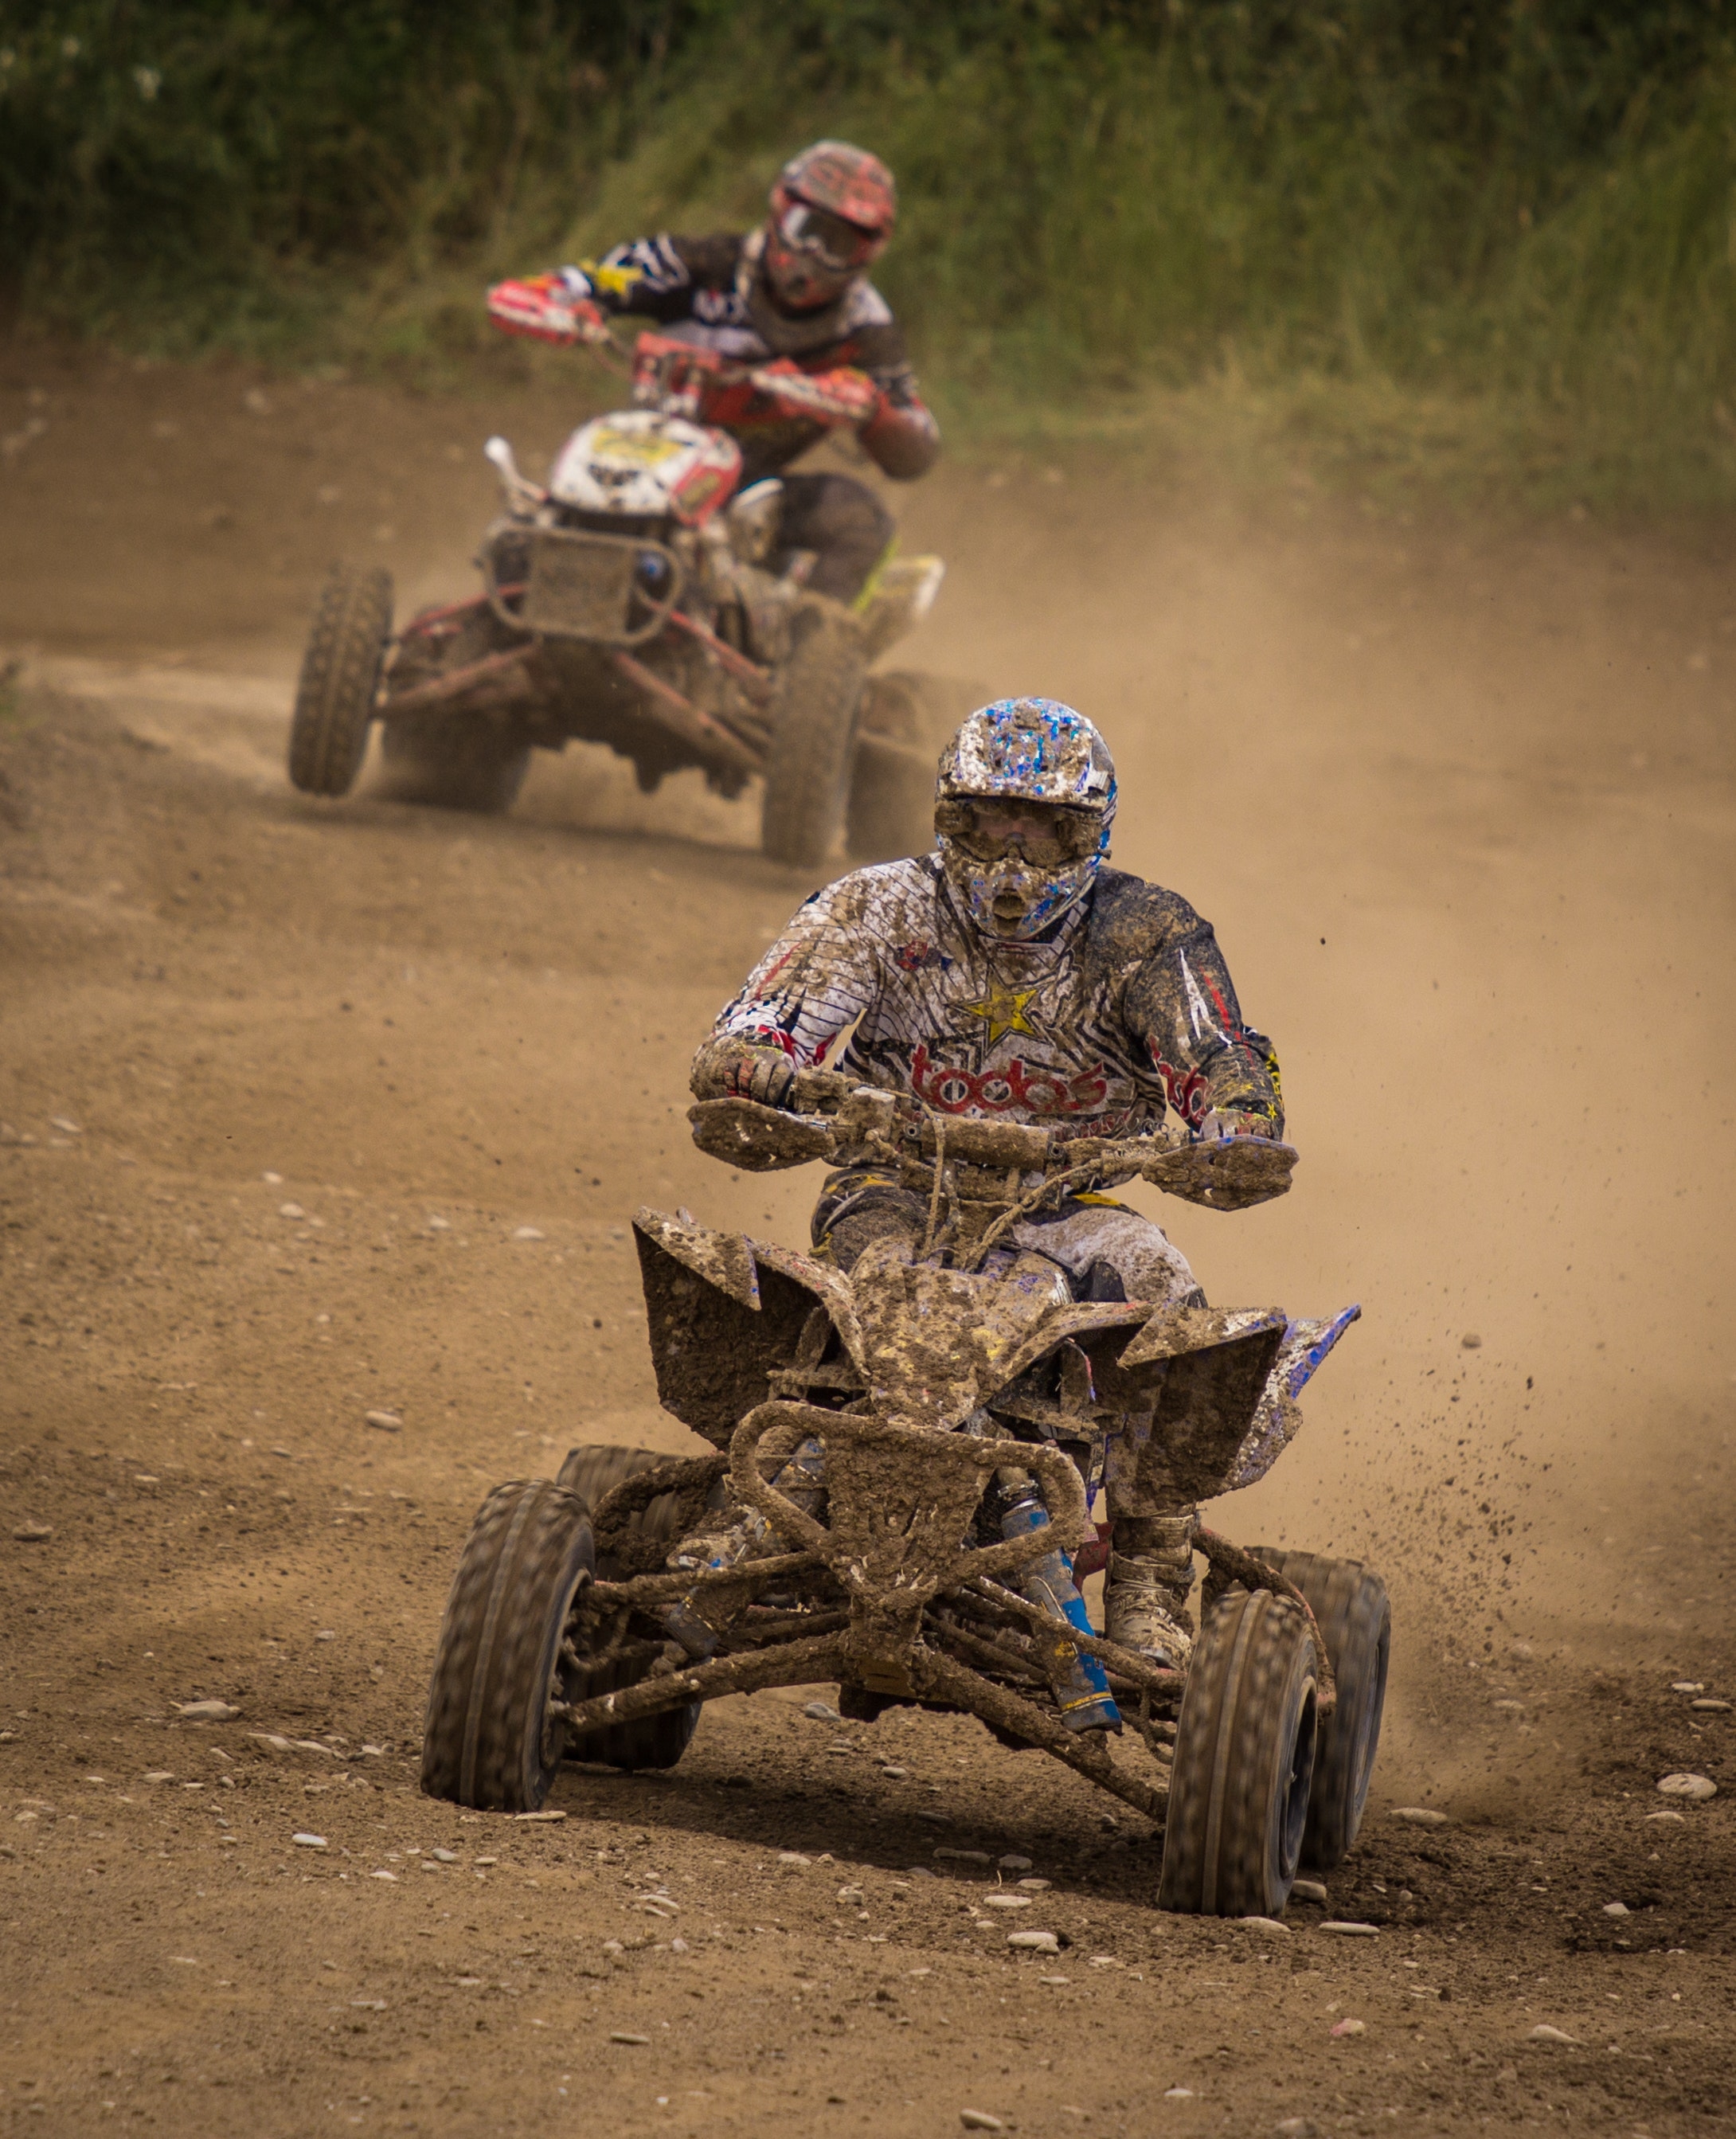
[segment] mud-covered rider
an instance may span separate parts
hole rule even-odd
[[[917,1099],[942,1114],[1037,1123],[1064,1138],[1150,1133],[1172,1112],[1196,1138],[1283,1135],[1279,1064],[1270,1041],[1246,1025],[1211,928],[1180,895],[1105,866],[1117,798],[1113,761],[1096,727],[1067,705],[1033,698],[990,704],[966,720],[941,757],[935,816],[937,852],[855,871],[809,898],[718,1020],[692,1066],[696,1096],[745,1095],[774,1107],[792,1104],[799,1069],[822,1067]],[[1107,1633],[1150,1655],[1185,1659],[1195,1510],[1166,1490],[1155,1450],[1136,1432],[1111,1449],[1106,1482],[1114,1539],[1106,1594]],[[1059,1264],[1082,1300],[1204,1304],[1188,1263],[1156,1223],[1104,1195],[1082,1193],[1017,1229],[1016,1240]],[[921,1239],[927,1208],[890,1174],[864,1165],[829,1176],[814,1216],[814,1245],[848,1270],[870,1241],[894,1231]]]
[[[866,272],[886,247],[897,217],[892,174],[873,154],[844,142],[821,141],[787,163],[771,188],[767,222],[748,235],[650,236],[621,244],[600,260],[496,286],[488,294],[489,313],[504,330],[571,345],[614,316],[654,320],[668,335],[712,350],[735,366],[755,366],[759,383],[718,383],[701,400],[700,420],[729,431],[744,453],[743,487],[778,475],[785,487],[780,525],[780,570],[804,551],[814,559],[806,582],[815,591],[848,604],[862,595],[894,539],[892,518],[868,486],[844,474],[783,472],[828,433],[849,432],[887,477],[912,480],[929,469],[939,453],[939,428],[919,396],[901,329]]]

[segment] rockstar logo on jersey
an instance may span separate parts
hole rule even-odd
[[[962,1003],[960,1006],[966,1014],[983,1020],[988,1026],[987,1044],[991,1049],[1007,1034],[1038,1037],[1038,1029],[1025,1018],[1026,1009],[1039,991],[1038,988],[1015,989],[992,976],[985,996],[976,1001]]]

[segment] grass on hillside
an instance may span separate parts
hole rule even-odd
[[[1417,42],[1427,9],[1369,0],[1303,10],[1317,42],[1250,37],[1233,9],[1196,5],[1191,36],[1137,33],[1140,9],[1103,5],[1103,30],[1083,35],[1070,0],[970,12],[969,34],[919,36],[904,0],[798,0],[769,13],[746,0],[697,5],[679,65],[632,42],[644,9],[591,9],[616,39],[606,75],[556,0],[504,0],[483,33],[452,20],[432,49],[449,94],[361,98],[356,67],[408,66],[407,14],[391,0],[359,0],[356,51],[339,73],[306,17],[229,0],[165,6],[183,42],[144,72],[96,40],[152,16],[70,0],[60,12],[92,26],[79,57],[48,24],[0,83],[0,127],[33,66],[43,154],[85,129],[42,216],[62,237],[24,251],[23,318],[169,356],[226,350],[291,369],[328,366],[471,389],[565,362],[491,337],[480,299],[495,276],[594,253],[641,230],[746,226],[785,154],[819,133],[842,133],[876,147],[897,169],[906,209],[878,277],[902,316],[956,451],[1216,458],[1258,479],[1300,463],[1318,480],[1393,492],[1419,486],[1549,505],[1726,507],[1736,495],[1736,74],[1713,46],[1671,85],[1602,37],[1548,49],[1534,109],[1513,110],[1514,57],[1444,118],[1442,61]],[[1675,19],[1660,0],[1633,0],[1622,25],[1665,37]],[[1538,0],[1523,16],[1538,36],[1572,8]],[[154,244],[127,249],[126,187]],[[1564,59],[1596,50],[1604,74],[1568,79]],[[1589,136],[1590,84],[1615,116]],[[1464,15],[1500,28],[1507,12],[1479,4]],[[354,103],[326,124],[316,98]]]

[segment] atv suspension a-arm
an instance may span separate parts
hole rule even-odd
[[[1071,1732],[1056,1715],[976,1667],[980,1664],[1035,1688],[1042,1676],[1017,1654],[949,1621],[948,1603],[1015,1622],[1096,1656],[1140,1705],[1139,1729],[1156,1750],[1154,1708],[1175,1709],[1183,1678],[1113,1642],[1085,1635],[995,1579],[1090,1531],[1081,1481],[1064,1455],[1040,1445],[913,1430],[865,1416],[776,1401],[757,1407],[737,1427],[731,1452],[731,1486],[736,1501],[757,1507],[781,1536],[805,1549],[699,1574],[680,1572],[589,1585],[577,1601],[581,1613],[651,1611],[697,1591],[726,1588],[736,1610],[725,1638],[754,1640],[756,1628],[737,1623],[755,1597],[773,1583],[826,1575],[843,1590],[848,1616],[819,1611],[785,1621],[795,1639],[771,1638],[769,1626],[751,1648],[685,1668],[664,1667],[634,1685],[555,1710],[578,1735],[733,1692],[841,1679],[974,1713],[1004,1737],[1045,1750],[1149,1817],[1161,1819],[1166,1792],[1117,1765],[1099,1735]],[[973,1550],[961,1544],[990,1475],[1009,1464],[1041,1476],[1054,1514],[1047,1530]],[[829,1527],[796,1505],[767,1478],[809,1437],[824,1441],[834,1520]],[[662,1467],[630,1481],[635,1500],[655,1495]],[[710,1461],[700,1458],[687,1483],[691,1490]],[[614,1515],[613,1494],[599,1515]]]

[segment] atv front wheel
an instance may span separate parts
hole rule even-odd
[[[384,722],[383,751],[384,792],[398,800],[481,814],[501,814],[511,807],[522,787],[531,762],[531,747],[516,731],[480,714],[433,714]]]
[[[1331,1870],[1347,1855],[1361,1824],[1378,1745],[1389,1664],[1391,1614],[1386,1584],[1357,1562],[1336,1559],[1304,1551],[1255,1548],[1252,1554],[1296,1585],[1315,1615],[1336,1683],[1337,1698],[1333,1711],[1322,1720],[1301,1862],[1310,1869]]]
[[[453,1580],[440,1632],[425,1720],[421,1786],[425,1794],[482,1809],[519,1813],[540,1809],[561,1758],[566,1726],[548,1715],[551,1700],[565,1695],[560,1665],[562,1639],[576,1592],[594,1573],[594,1543],[588,1512],[579,1498],[545,1480],[506,1483],[490,1493],[473,1522]]]
[[[858,634],[848,616],[816,599],[794,619],[789,656],[780,674],[771,711],[771,737],[766,762],[761,817],[761,849],[770,859],[793,867],[812,869],[824,860],[841,831],[855,749],[865,667]]]
[[[567,1749],[567,1759],[604,1764],[628,1770],[668,1769],[680,1760],[697,1728],[703,1704],[695,1703],[573,1738]],[[560,1484],[581,1499],[592,1513],[614,1486],[669,1459],[652,1451],[609,1445],[589,1445],[571,1449],[557,1475]],[[594,1662],[582,1658],[570,1681],[569,1699],[577,1701],[617,1691],[639,1681],[648,1673],[648,1663]],[[661,1495],[631,1517],[626,1527],[672,1545],[676,1541],[681,1500],[672,1494]],[[604,1554],[597,1569],[603,1579],[613,1579],[620,1572]]]
[[[293,786],[311,794],[337,798],[349,793],[360,769],[392,623],[393,585],[388,571],[340,562],[332,567],[320,595],[301,669],[290,734],[288,770]]]
[[[1181,1913],[1277,1916],[1285,1907],[1298,1868],[1316,1750],[1316,1651],[1313,1633],[1298,1607],[1266,1591],[1233,1590],[1208,1616],[1188,1672],[1176,1741],[1158,1901],[1160,1907]]]

